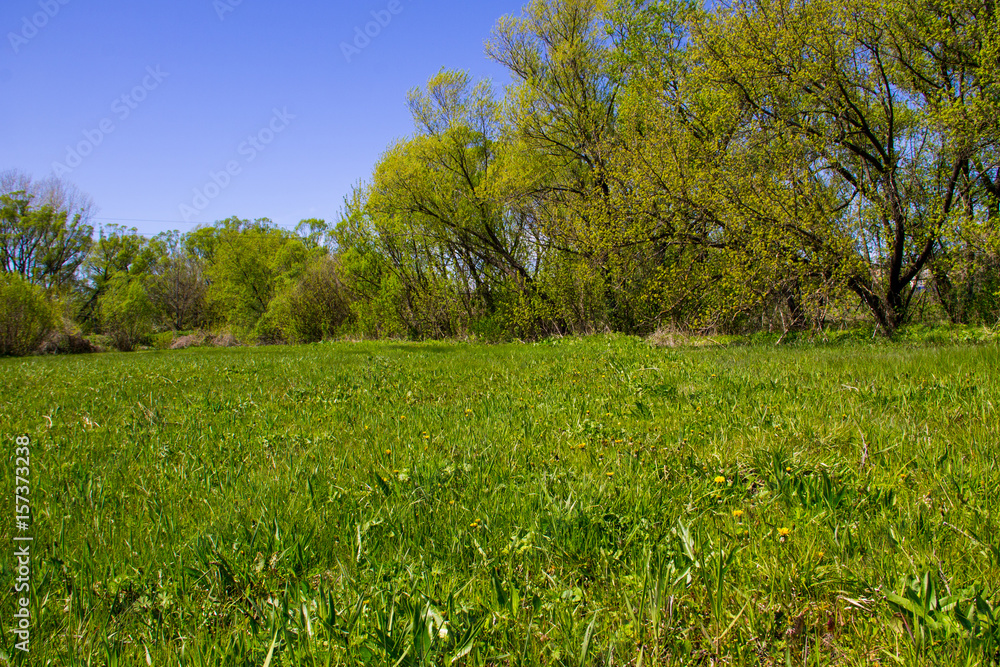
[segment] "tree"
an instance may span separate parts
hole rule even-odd
[[[510,152],[518,156],[515,163],[521,180],[520,210],[530,221],[546,251],[545,272],[551,303],[560,312],[578,310],[581,302],[591,303],[583,317],[595,325],[633,331],[642,327],[635,287],[647,270],[646,238],[629,211],[619,206],[631,187],[632,178],[616,179],[615,157],[620,148],[619,97],[626,81],[613,38],[616,29],[611,3],[598,0],[535,0],[526,6],[523,17],[501,19],[487,47],[487,54],[510,70],[516,83],[508,93]],[[582,295],[595,289],[604,292],[596,303]]]
[[[487,82],[472,86],[466,73],[443,71],[430,80],[425,91],[411,90],[409,100],[418,135],[395,145],[382,158],[364,195],[364,212],[379,240],[381,249],[402,288],[401,317],[408,321],[411,335],[450,335],[457,331],[456,317],[467,322],[499,310],[505,290],[530,291],[534,285],[533,251],[525,217],[512,210],[505,197],[502,161],[497,152],[499,141],[499,107]]]
[[[54,178],[38,182],[19,172],[10,171],[0,174],[0,269],[6,272],[17,272],[31,282],[48,290],[68,287],[73,281],[90,248],[93,229],[89,224],[94,210],[91,200],[73,187]]]
[[[949,12],[926,3],[895,1],[825,0],[791,3],[780,0],[742,0],[705,16],[693,26],[693,41],[706,70],[705,82],[735,94],[755,139],[763,145],[791,147],[797,175],[822,195],[802,200],[821,214],[809,218],[826,221],[810,230],[791,223],[803,248],[833,260],[827,270],[846,269],[846,285],[859,297],[887,334],[907,322],[913,297],[944,233],[955,222],[959,201],[968,193],[977,156],[996,154],[992,149],[980,151],[974,118],[984,121],[983,109],[997,110],[991,69],[971,68],[961,58],[937,57],[948,50],[947,26],[932,17],[943,19]],[[984,45],[970,47],[970,58],[982,63],[991,51]],[[907,17],[925,23],[916,31],[906,27]],[[986,135],[995,141],[992,128]]]
[[[925,0],[905,0],[894,4],[890,38],[900,64],[901,86],[920,99],[939,131],[946,136],[960,167],[951,209],[954,223],[946,226],[929,261],[935,292],[952,322],[995,321],[1000,314],[1000,255],[997,251],[997,221],[1000,216],[1000,107],[1000,25],[992,3],[963,1],[947,4]]]
[[[274,296],[303,272],[308,258],[308,252],[301,240],[294,235],[275,227],[266,218],[253,221],[230,218],[215,225],[211,234],[198,235],[199,244],[210,259],[206,270],[210,298],[228,322],[257,336],[268,338],[275,334],[275,325],[264,319]]]
[[[119,273],[128,276],[144,276],[150,269],[154,262],[155,252],[148,239],[139,234],[137,228],[127,228],[116,225],[110,225],[106,228],[101,228],[98,239],[92,246],[80,269],[82,283],[79,293],[78,321],[92,325],[98,322],[98,304],[113,280]]]
[[[152,243],[156,253],[156,260],[150,269],[149,296],[164,325],[175,332],[205,325],[208,317],[207,304],[208,285],[205,278],[204,261],[190,252],[185,246],[185,239],[177,232],[166,232],[155,237]]]
[[[295,233],[301,240],[309,250],[325,247],[330,242],[332,229],[323,219],[302,219],[295,227]]]
[[[701,52],[693,29],[708,19],[689,3],[621,2],[616,12],[616,52],[627,82],[620,95],[618,144],[612,173],[621,186],[615,190],[614,209],[630,222],[632,243],[645,251],[646,280],[639,299],[657,305],[656,319],[693,328],[734,328],[763,326],[761,320],[777,320],[782,330],[804,325],[809,311],[818,321],[829,302],[840,294],[839,281],[843,253],[832,244],[815,247],[816,230],[829,222],[837,193],[811,170],[808,149],[794,135],[771,132],[756,121],[738,89],[718,82],[715,71]]]
[[[147,292],[145,275],[130,275],[126,272],[118,272],[112,278],[100,298],[98,311],[102,325],[118,350],[126,352],[132,351],[149,337],[153,330],[153,322],[155,310]]]
[[[509,69],[516,83],[508,97],[511,144],[533,156],[521,163],[533,172],[528,184],[534,197],[546,204],[542,221],[553,242],[565,248],[593,245],[592,236],[604,237],[603,220],[592,219],[593,202],[609,198],[612,185],[608,179],[608,159],[616,132],[617,100],[621,79],[610,56],[606,3],[599,0],[534,0],[526,6],[524,16],[501,18],[487,47],[487,55]]]

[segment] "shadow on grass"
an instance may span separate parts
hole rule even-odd
[[[439,354],[451,352],[455,352],[457,348],[453,345],[442,344],[434,343],[430,344],[424,343],[411,343],[407,344],[402,343],[398,344],[384,345],[384,349],[402,352],[427,352]]]

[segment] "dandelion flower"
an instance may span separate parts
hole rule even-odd
[[[740,509],[737,509],[733,510],[732,514],[736,519],[740,518],[744,515],[744,511]]]
[[[392,453],[393,452],[389,449],[386,449],[385,452],[386,455],[391,455]]]
[[[790,534],[791,530],[791,529],[784,527],[778,529],[778,532],[779,536],[783,538],[788,536]]]
[[[819,551],[817,554],[817,559],[821,559],[824,557],[825,553],[824,551]]]
[[[714,482],[717,484],[723,484],[727,481],[725,477],[720,475],[720,476],[715,477]]]

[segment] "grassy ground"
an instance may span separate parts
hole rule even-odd
[[[10,457],[0,473],[5,498],[14,495],[14,436],[31,436],[33,542],[31,665],[246,665],[374,664],[621,665],[750,665],[993,664],[1000,649],[1000,472],[996,448],[1000,438],[1000,349],[996,346],[865,344],[658,349],[637,338],[609,337],[518,345],[347,343],[281,348],[211,349],[0,361],[0,432]],[[22,660],[10,633],[16,561],[0,555],[3,621],[0,662]],[[0,519],[4,543],[16,532],[10,503]]]

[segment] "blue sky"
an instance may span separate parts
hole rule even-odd
[[[413,126],[406,104],[407,90],[422,85],[443,67],[468,70],[474,79],[491,78],[499,94],[509,81],[505,70],[484,57],[484,44],[499,16],[520,13],[524,0],[366,0],[334,3],[249,0],[176,0],[169,2],[90,0],[4,0],[0,6],[0,171],[15,168],[41,179],[55,170],[93,198],[99,210],[95,224],[119,223],[149,235],[170,229],[185,230],[234,215],[244,218],[268,217],[286,228],[313,216],[334,222],[351,187],[368,177],[381,152],[394,140],[411,134]],[[343,43],[352,44],[365,28],[376,36],[345,56]]]

